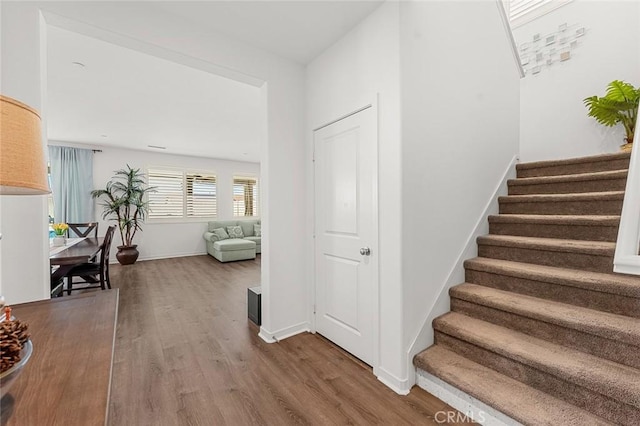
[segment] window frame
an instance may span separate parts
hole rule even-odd
[[[152,187],[151,176],[152,172],[180,173],[182,176],[182,215],[171,217],[151,217],[151,211],[147,216],[145,222],[150,224],[173,223],[205,223],[212,220],[217,220],[219,216],[219,204],[218,200],[219,196],[219,174],[212,170],[207,170],[170,166],[154,165],[150,165],[145,168],[147,187]],[[215,216],[188,216],[188,175],[203,175],[215,178]],[[145,194],[145,201],[150,202],[149,198],[150,194]]]

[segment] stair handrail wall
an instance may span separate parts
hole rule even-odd
[[[510,23],[509,18],[504,5],[504,0],[496,0],[496,2],[503,25],[508,39],[510,44],[511,49],[514,59],[520,78],[524,78],[525,74],[523,66],[518,51],[517,46]]]
[[[639,253],[640,239],[640,147],[640,133],[637,129],[637,124],[638,120],[636,120],[636,131],[634,136],[627,179],[618,235],[617,240],[614,258],[614,272],[627,274],[640,275],[640,257]]]

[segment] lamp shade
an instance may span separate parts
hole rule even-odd
[[[41,135],[41,121],[38,112],[26,105],[9,97],[0,95],[0,195],[29,195],[44,194],[49,192]]]

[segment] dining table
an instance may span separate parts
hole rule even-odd
[[[74,266],[91,261],[101,250],[104,239],[103,237],[84,237],[80,238],[69,238],[64,246],[50,246],[50,255],[49,257],[51,268],[52,295],[59,292],[62,288],[60,282]]]

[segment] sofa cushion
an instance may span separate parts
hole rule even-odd
[[[214,234],[214,240],[215,242],[215,237],[217,237],[217,240],[222,240],[229,239],[230,237],[224,228],[217,228],[213,230],[212,229],[212,234]]]
[[[245,236],[241,227],[237,225],[233,225],[235,226],[228,226],[227,229],[227,234],[228,232],[230,238],[234,239],[235,238],[242,238]]]
[[[208,228],[209,232],[211,232],[215,229],[220,228],[224,228],[225,230],[227,226],[233,226],[238,224],[238,221],[234,220],[230,220],[228,221],[212,221],[208,222]]]
[[[254,235],[257,237],[261,237],[261,224],[255,224],[253,225]]]
[[[254,225],[259,222],[255,220],[238,220],[238,225],[242,227],[243,233],[245,237],[254,235]]]
[[[257,246],[261,245],[261,237],[253,236],[249,237],[245,237],[244,239],[255,242]]]
[[[239,239],[228,239],[214,242],[213,246],[215,250],[224,251],[246,250],[251,249],[255,249],[256,243],[252,241],[244,239]]]

